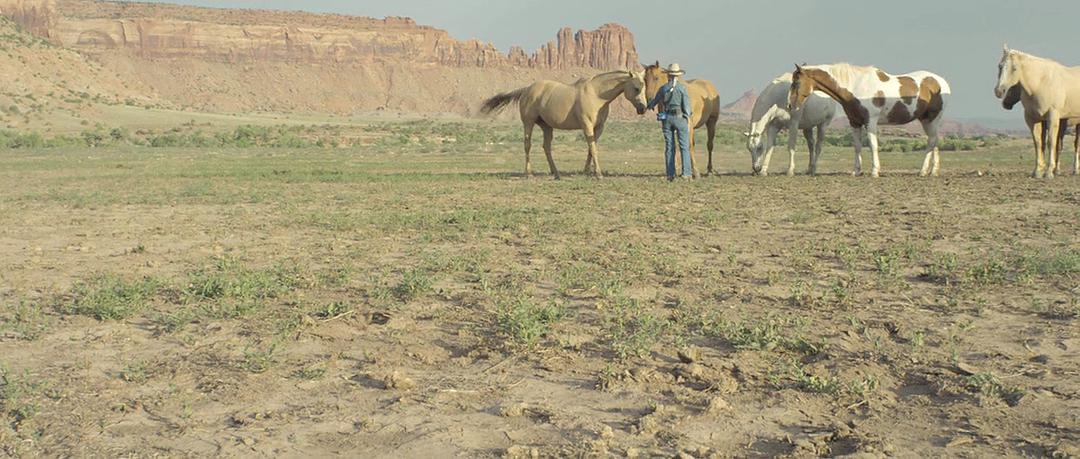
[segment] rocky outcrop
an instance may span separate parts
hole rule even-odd
[[[563,28],[558,32],[556,40],[542,46],[530,63],[531,67],[558,69],[581,67],[604,69],[630,69],[639,67],[639,57],[636,50],[632,33],[625,27],[618,24],[608,23],[594,31],[579,31],[573,34],[570,28]]]
[[[9,18],[25,30],[44,38],[50,38],[50,32],[53,26],[53,22],[55,6],[55,0],[0,0],[0,15]]]
[[[755,90],[748,90],[741,95],[738,99],[722,107],[721,111],[730,116],[737,116],[737,117],[749,119],[752,113],[754,105],[758,96]]]
[[[472,114],[482,99],[500,91],[515,89],[542,78],[571,82],[603,70],[635,68],[639,65],[633,35],[623,25],[607,24],[594,31],[560,30],[554,40],[531,53],[518,46],[505,53],[480,40],[457,40],[441,29],[420,25],[405,17],[374,18],[282,11],[204,8],[166,4],[85,0],[0,0],[0,11],[34,33],[102,65],[103,71],[114,74],[171,106],[210,112],[294,112],[355,113],[378,111]],[[617,103],[613,114],[632,113]]]
[[[144,58],[194,57],[203,60],[232,63],[259,62],[278,62],[324,64],[368,63],[376,61],[392,61],[453,67],[526,67],[540,69],[590,68],[604,70],[638,67],[638,58],[632,33],[619,24],[607,24],[593,31],[560,30],[554,40],[530,55],[518,46],[503,54],[491,44],[475,40],[456,40],[443,30],[416,24],[412,19],[400,17],[378,19],[338,15],[275,11],[201,8],[176,5],[78,0],[59,0],[51,17],[41,12],[53,11],[52,0],[0,0],[25,5],[18,11],[31,11],[36,17],[25,22],[34,24],[34,32],[64,46],[91,53],[127,51]]]

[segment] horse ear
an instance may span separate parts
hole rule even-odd
[[[1003,47],[1003,51],[1007,53],[1009,50],[1009,48],[1006,42],[1005,44],[1004,42]]]
[[[802,68],[802,66],[797,63],[795,65],[795,71],[797,72],[801,72]]]
[[[658,60],[656,60],[654,65],[657,67],[660,67],[660,64]]]

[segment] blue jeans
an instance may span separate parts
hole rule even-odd
[[[689,131],[687,119],[681,116],[670,115],[667,119],[662,122],[662,126],[665,139],[665,150],[666,174],[669,179],[673,179],[676,175],[675,164],[675,157],[676,141],[681,152],[682,164],[682,177],[692,177],[692,167],[690,155],[689,140]]]

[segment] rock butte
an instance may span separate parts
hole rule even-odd
[[[503,54],[491,44],[476,40],[456,40],[443,30],[416,24],[412,19],[401,17],[378,19],[332,14],[240,9],[221,9],[163,4],[107,2],[88,0],[0,0],[0,12],[32,33],[64,47],[92,56],[123,78],[146,84],[177,105],[210,110],[322,111],[339,112],[386,109],[422,112],[470,112],[481,96],[541,77],[567,80],[604,70],[640,67],[632,33],[620,24],[607,24],[594,31],[560,30],[552,41],[530,54],[518,46]]]

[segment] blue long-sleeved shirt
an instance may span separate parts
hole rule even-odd
[[[664,109],[669,113],[673,113],[680,109],[688,120],[692,114],[690,100],[686,86],[680,82],[676,84],[673,91],[671,87],[672,83],[670,82],[660,88],[660,89],[654,97],[648,104],[647,109],[651,109],[660,103],[663,103]]]

